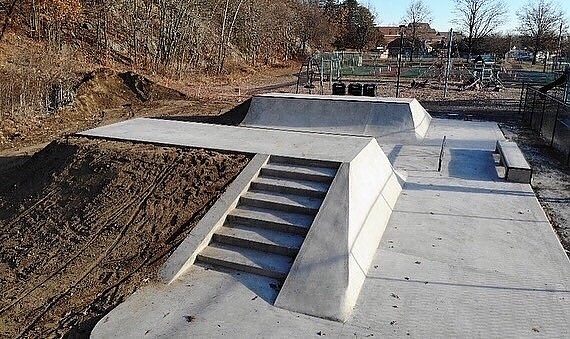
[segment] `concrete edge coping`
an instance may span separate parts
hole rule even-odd
[[[162,279],[170,284],[186,272],[194,263],[198,254],[209,245],[214,233],[223,225],[227,216],[237,205],[240,197],[249,189],[251,182],[257,178],[262,168],[268,161],[270,156],[266,154],[256,154],[236,178],[227,186],[226,190],[208,211],[200,220],[174,252],[163,265],[159,274]]]
[[[283,93],[273,92],[269,93],[259,94],[254,96],[251,98],[265,97],[263,98],[271,97],[269,98],[292,99],[315,100],[329,100],[351,102],[361,102],[384,103],[404,104],[408,104],[418,99],[412,98],[381,97],[375,96],[377,97],[358,96],[346,95],[342,96],[313,94],[305,94]]]

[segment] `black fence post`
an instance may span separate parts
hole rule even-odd
[[[527,122],[527,115],[528,97],[528,84],[527,84],[525,96],[525,99],[523,113],[523,121],[526,122]]]
[[[544,118],[546,110],[547,97],[546,94],[542,93],[541,94],[543,98],[542,111],[540,125],[538,129],[539,134],[542,136],[544,136],[543,130],[543,126]]]
[[[534,114],[534,112],[536,104],[536,90],[533,89],[533,100],[531,112],[530,117],[529,124],[531,127],[532,130],[532,125]]]
[[[522,104],[523,96],[525,88],[525,86],[524,81],[521,88],[521,92],[519,104],[519,109],[518,111],[520,117],[522,110]]]
[[[550,145],[551,148],[553,146],[555,137],[556,129],[558,122],[559,115],[560,109],[560,103],[557,104],[557,109],[555,117],[554,123],[551,140]]]

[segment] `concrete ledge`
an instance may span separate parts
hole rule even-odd
[[[352,161],[341,164],[336,176],[311,227],[287,278],[274,305],[288,310],[343,322],[348,319],[356,302],[371,263],[402,187],[402,178],[398,176],[391,166],[387,158],[375,140],[371,141]]]
[[[497,141],[496,145],[495,152],[500,154],[501,163],[505,168],[505,180],[520,183],[531,183],[532,175],[532,170],[525,158],[522,152],[515,142],[507,141]]]
[[[226,190],[209,210],[185,239],[168,259],[161,269],[160,273],[160,277],[167,282],[171,283],[187,271],[194,263],[198,254],[209,244],[213,235],[223,224],[229,212],[234,209],[238,202],[241,195],[249,189],[250,184],[259,174],[262,167],[266,164],[269,159],[269,155],[261,154],[256,154],[248,164],[227,188]]]

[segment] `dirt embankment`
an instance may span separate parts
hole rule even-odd
[[[160,266],[246,164],[249,156],[196,149],[188,149],[70,137],[53,142],[21,166],[2,174],[0,187],[0,337],[51,337],[87,335],[99,319],[142,285],[152,283]]]
[[[0,115],[0,150],[31,145],[43,142],[48,142],[59,136],[80,131],[100,125],[115,122],[133,117],[138,108],[164,101],[185,101],[186,97],[183,93],[157,84],[146,78],[132,72],[125,72],[121,73],[108,69],[100,69],[86,74],[75,86],[75,99],[70,105],[62,109],[51,113],[30,115]]]

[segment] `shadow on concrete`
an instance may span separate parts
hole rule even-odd
[[[249,99],[228,111],[220,115],[192,116],[173,116],[157,117],[153,117],[154,119],[171,120],[175,121],[192,122],[212,124],[223,125],[237,126],[244,120],[247,113],[249,109],[251,103],[251,99]]]
[[[450,161],[448,165],[449,177],[459,178],[468,180],[487,181],[496,181],[499,177],[495,167],[495,162],[492,151],[475,150],[467,149],[449,149],[449,153]]]
[[[398,210],[394,210],[394,213],[409,214],[415,214],[427,216],[427,215],[434,216],[451,217],[455,217],[461,219],[475,219],[492,220],[513,222],[530,223],[544,223],[544,221],[538,220],[518,219],[510,218],[492,217],[472,215],[458,214],[445,213],[431,212],[421,211],[423,212],[414,211]]]
[[[476,187],[456,186],[449,185],[429,184],[423,184],[419,183],[407,182],[406,187],[407,190],[429,190],[449,192],[473,193],[484,194],[520,196],[535,196],[534,193],[530,192],[511,190],[489,189]]]
[[[523,287],[516,287],[498,286],[488,285],[466,284],[461,283],[439,282],[420,280],[392,278],[380,277],[376,277],[368,276],[367,279],[383,280],[387,281],[407,283],[414,284],[420,284],[424,285],[428,284],[444,286],[457,287],[480,288],[484,289],[503,290],[513,291],[530,292],[537,292],[560,293],[570,293],[570,290],[558,289],[527,288]]]
[[[211,270],[232,276],[237,281],[253,292],[256,295],[251,299],[253,300],[258,297],[270,304],[274,304],[275,301],[283,283],[276,279],[234,270],[227,269],[218,266],[214,267],[210,265],[202,263],[197,264],[207,270]]]
[[[402,150],[403,146],[404,145],[395,145],[388,155],[387,156],[391,164],[394,164],[395,161]]]

